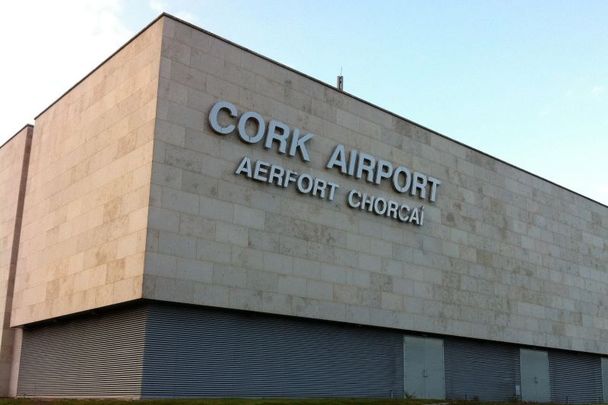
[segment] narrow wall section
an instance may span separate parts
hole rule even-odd
[[[0,148],[0,201],[0,310],[2,326],[0,333],[0,396],[8,396],[13,358],[14,347],[14,332],[10,327],[10,320],[15,276],[21,229],[22,217],[30,151],[33,129],[32,125],[26,125]]]

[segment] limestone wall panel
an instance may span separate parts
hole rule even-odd
[[[158,83],[162,22],[158,21],[125,46],[36,118],[23,220],[22,240],[18,263],[12,319],[13,326],[141,298],[146,239]]]

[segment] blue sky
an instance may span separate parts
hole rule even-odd
[[[31,47],[61,48],[61,53],[23,71],[12,72],[11,86],[31,94],[22,101],[31,107],[30,119],[163,10],[331,84],[342,67],[348,92],[603,203],[608,204],[608,1],[274,1],[208,1],[115,0],[79,1],[57,0],[50,9],[36,12],[44,2],[23,6],[21,11],[36,22]],[[25,122],[14,122],[20,115],[15,113],[0,118],[2,140],[11,135]],[[50,34],[43,30],[48,14],[58,13],[65,35],[46,45],[44,37],[52,37],[59,24],[49,25]],[[90,49],[88,34],[94,39],[95,49]],[[44,77],[43,70],[56,72],[54,76]],[[15,53],[25,59],[17,47],[13,47]],[[50,88],[41,92],[43,84]],[[29,74],[20,79],[13,76]]]

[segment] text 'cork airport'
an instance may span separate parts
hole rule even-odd
[[[164,13],[39,115],[0,148],[0,271],[4,308],[1,340],[0,387],[4,396],[51,397],[403,397],[585,403],[608,402],[608,207],[469,147]]]

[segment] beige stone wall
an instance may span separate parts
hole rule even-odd
[[[8,396],[12,361],[13,347],[13,331],[10,327],[11,309],[16,262],[16,256],[19,245],[20,221],[23,205],[23,197],[27,174],[27,167],[32,131],[32,126],[26,126],[0,148],[0,209],[0,310],[2,327],[0,331],[0,396]]]
[[[139,298],[142,294],[142,279],[156,107],[162,22],[156,22],[72,89],[36,119],[23,220],[21,248],[19,254],[12,318],[13,326]]]
[[[144,289],[144,296],[148,298],[284,314],[569,349],[608,353],[608,208],[429,131],[209,35],[167,18],[163,41]],[[387,183],[377,187],[323,168],[337,142],[438,177],[442,182],[436,204],[425,203],[425,224],[420,228],[347,208],[344,193],[352,188],[416,204],[421,201],[397,195]],[[219,136],[211,131],[206,118],[212,105],[220,98],[235,103],[240,112],[252,110],[316,134],[309,163],[241,142],[236,135]],[[238,161],[245,155],[322,177],[342,185],[333,203],[233,175]]]

